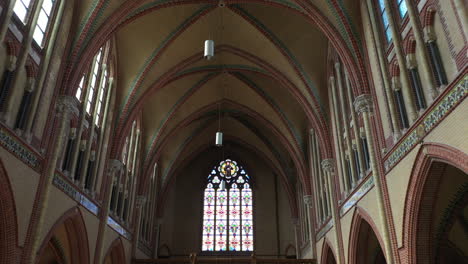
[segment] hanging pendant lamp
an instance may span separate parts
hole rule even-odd
[[[214,55],[214,41],[212,40],[207,40],[205,41],[204,52],[204,58],[208,60],[210,60]]]
[[[216,138],[215,143],[217,147],[222,147],[223,143],[223,133],[219,131],[216,134]]]

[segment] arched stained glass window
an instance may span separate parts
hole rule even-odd
[[[204,207],[202,251],[231,252],[246,252],[253,251],[253,220],[252,193],[250,177],[243,168],[238,165],[234,160],[227,159],[220,162],[219,166],[214,167],[208,177],[207,185],[204,194]]]

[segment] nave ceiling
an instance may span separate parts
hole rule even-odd
[[[320,1],[264,0],[242,1],[155,1],[77,0],[77,16],[80,22],[75,24],[76,35],[71,60],[78,72],[108,38],[112,43],[116,97],[116,113],[114,137],[122,139],[134,119],[140,120],[142,132],[142,145],[143,171],[148,171],[149,165],[157,161],[163,181],[185,160],[214,144],[214,137],[221,115],[221,130],[229,141],[248,145],[279,168],[293,187],[296,175],[307,184],[307,142],[310,127],[319,132],[326,156],[329,147],[329,110],[327,89],[327,64],[330,45],[347,56],[346,66],[360,65],[360,49],[353,21],[359,19],[357,6],[350,1],[326,0]],[[207,38],[215,41],[215,57],[210,60],[203,59],[203,43]],[[71,71],[69,81],[77,79]]]

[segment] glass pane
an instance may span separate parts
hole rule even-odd
[[[91,108],[91,104],[92,103],[88,102],[86,107],[86,111],[89,115],[90,113]]]
[[[241,235],[240,218],[240,190],[238,189],[236,184],[234,184],[229,192],[229,251],[241,251],[241,240],[240,233]]]
[[[244,184],[246,185],[242,191],[242,202],[241,200],[242,206],[242,251],[253,251],[253,232],[252,209],[252,192],[248,184]]]
[[[384,0],[379,0],[379,5],[382,12],[385,8]]]
[[[49,15],[49,17],[52,9],[53,3],[51,0],[44,0],[42,6],[43,9],[45,13]]]
[[[403,0],[399,5],[399,10],[401,18],[405,17],[405,16],[407,12],[407,7],[405,1]]]
[[[203,228],[203,232],[202,251],[214,251],[214,237],[215,231],[214,227],[215,207],[215,190],[211,188],[207,188],[205,191],[204,200],[204,213]]]
[[[79,87],[76,92],[76,95],[75,95],[78,100],[81,101],[81,95],[82,91]]]
[[[392,38],[392,35],[390,30],[388,29],[384,32],[386,33],[386,37],[388,42],[391,42]]]
[[[27,14],[27,10],[23,5],[20,0],[15,3],[14,9],[13,7],[14,12],[24,24],[25,21],[26,15]]]
[[[386,28],[389,24],[389,20],[388,19],[387,13],[386,12],[382,14],[382,18],[384,27]]]
[[[215,250],[217,251],[227,251],[227,190],[220,190],[216,192],[216,227]]]
[[[49,19],[49,18],[46,14],[46,13],[41,10],[37,23],[37,25],[41,27],[42,29],[46,29]]]
[[[42,47],[42,43],[44,35],[40,28],[38,27],[36,27],[33,35],[33,38],[38,45]]]

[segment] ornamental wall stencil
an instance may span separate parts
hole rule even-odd
[[[403,157],[435,127],[460,103],[465,99],[468,94],[468,76],[466,73],[463,78],[450,89],[442,99],[433,107],[431,111],[426,113],[419,123],[401,140],[399,144],[387,157],[384,163],[386,172],[393,168]]]
[[[8,131],[2,127],[0,129],[0,144],[7,150],[36,171],[40,172],[41,168],[41,164],[42,158],[37,154],[30,150],[21,142]]]

